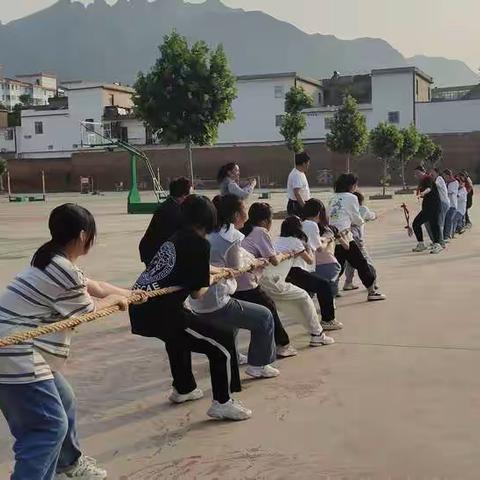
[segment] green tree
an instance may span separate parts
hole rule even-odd
[[[300,136],[307,124],[305,116],[302,112],[307,108],[311,108],[313,105],[313,100],[311,96],[307,94],[303,87],[299,87],[293,86],[286,95],[285,106],[285,110],[286,114],[283,118],[280,130],[281,135],[285,138],[287,148],[295,154],[303,151],[304,145]]]
[[[147,74],[139,73],[135,86],[134,102],[137,114],[154,132],[161,132],[161,141],[166,144],[183,143],[188,150],[190,176],[193,183],[193,170],[192,145],[211,145],[217,140],[219,125],[233,118],[232,102],[236,97],[236,79],[231,71],[222,45],[211,51],[204,41],[197,42],[190,46],[185,37],[175,32],[164,37],[164,43],[159,47],[160,55],[155,64]]]
[[[420,143],[418,151],[416,156],[420,163],[425,166],[428,159],[434,154],[435,150],[435,143],[428,136],[424,134],[420,134]]]
[[[436,167],[441,161],[443,157],[443,148],[439,145],[434,143],[434,147],[431,153],[425,160],[425,166],[430,169]]]
[[[332,121],[330,132],[327,136],[326,140],[327,146],[331,151],[346,155],[346,166],[347,172],[350,172],[350,158],[364,153],[368,145],[368,133],[365,116],[360,113],[356,100],[352,96],[348,95],[344,99],[343,104],[336,113]]]
[[[3,191],[4,189],[3,181],[3,177],[7,170],[7,161],[4,159],[0,157],[0,191]]]
[[[385,197],[386,189],[390,181],[389,170],[389,163],[393,158],[397,157],[402,147],[404,139],[401,133],[395,125],[390,123],[383,122],[370,132],[370,148],[373,154],[383,161],[383,177],[381,181],[383,188],[383,194]]]
[[[399,152],[395,159],[398,163],[400,170],[401,179],[403,188],[406,189],[407,188],[405,175],[405,171],[408,164],[412,159],[416,156],[420,146],[421,139],[420,134],[413,123],[408,127],[400,130],[403,140],[402,147]]]
[[[27,94],[23,94],[19,96],[19,99],[22,106],[30,106],[34,103],[33,102],[32,96],[31,96]]]

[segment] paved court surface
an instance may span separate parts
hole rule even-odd
[[[240,399],[255,411],[253,420],[236,424],[208,421],[206,415],[210,394],[205,363],[201,356],[195,359],[195,371],[207,393],[205,400],[174,408],[165,401],[171,380],[162,343],[130,335],[127,318],[122,315],[80,328],[74,337],[73,350],[67,373],[78,394],[81,438],[85,450],[107,467],[113,480],[200,479],[478,479],[480,475],[480,377],[477,370],[480,363],[480,231],[475,227],[438,256],[410,253],[414,244],[405,234],[403,214],[399,208],[402,198],[390,201],[370,202],[371,207],[381,213],[381,218],[368,226],[368,244],[380,275],[381,287],[388,296],[386,303],[366,304],[364,290],[351,293],[338,301],[338,318],[346,325],[343,331],[335,334],[337,345],[309,350],[306,336],[297,325],[288,326],[294,343],[302,351],[298,357],[279,362],[281,377],[272,380],[246,381]],[[95,214],[99,229],[98,245],[82,264],[89,276],[129,286],[141,270],[137,255],[137,244],[149,220],[148,216],[126,216],[124,194],[108,194],[102,197],[50,197],[47,204],[16,205],[0,200],[0,288],[28,262],[35,248],[47,238],[46,221],[50,208],[67,200],[83,204]],[[10,441],[4,421],[0,418],[0,479],[7,479],[10,465]],[[283,205],[283,196],[277,193],[271,202],[278,208]],[[473,221],[480,226],[480,211],[474,208]],[[418,207],[413,197],[407,197],[412,210]]]

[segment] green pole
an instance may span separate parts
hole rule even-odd
[[[128,197],[128,205],[135,203],[140,203],[141,201],[140,193],[139,193],[137,181],[137,158],[135,154],[131,153],[130,156],[131,181],[130,191]],[[130,209],[127,210],[130,211]]]

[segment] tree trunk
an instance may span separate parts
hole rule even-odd
[[[401,176],[403,188],[405,191],[407,188],[405,178],[405,163],[402,158],[401,163]]]
[[[193,159],[193,155],[191,138],[189,138],[186,145],[188,153],[189,174],[192,185],[193,188],[194,186],[194,180]]]
[[[347,154],[346,165],[346,173],[350,173],[350,154]]]
[[[384,170],[383,187],[383,194],[384,198],[386,194],[386,190],[387,172],[387,161],[388,160],[384,159]]]

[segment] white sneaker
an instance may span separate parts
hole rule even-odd
[[[245,355],[241,353],[238,353],[238,365],[246,365],[248,362],[248,357]]]
[[[280,371],[270,365],[266,365],[264,366],[250,366],[246,369],[245,373],[250,376],[254,378],[272,378],[277,377],[280,373]]]
[[[430,251],[431,254],[437,254],[443,251],[443,247],[439,244],[434,244],[434,245]]]
[[[312,347],[316,347],[330,345],[335,343],[335,340],[331,337],[327,336],[324,332],[320,335],[311,335],[310,346]]]
[[[282,346],[278,346],[276,351],[277,357],[285,358],[295,356],[299,353],[298,352],[294,347],[289,344],[290,345]]]
[[[207,415],[212,418],[220,420],[229,420],[240,421],[249,419],[252,415],[252,411],[233,399],[230,399],[227,403],[221,404],[217,401],[213,401],[211,406],[207,412]]]
[[[343,324],[340,322],[336,320],[332,320],[334,321],[326,322],[322,321],[321,324],[323,330],[328,331],[340,330],[343,329]]]
[[[419,242],[415,248],[411,250],[413,251],[411,252],[422,252],[428,249],[427,248],[423,242]]]
[[[170,402],[175,404],[179,404],[200,399],[204,396],[202,389],[197,388],[189,393],[185,394],[180,394],[174,387],[169,397]]]
[[[81,456],[77,462],[71,467],[66,471],[56,475],[54,480],[66,480],[70,479],[83,480],[105,480],[107,477],[107,471],[96,466],[96,461],[90,457]]]
[[[344,291],[349,291],[358,290],[360,287],[351,283],[345,283],[344,287],[343,288]]]
[[[383,294],[377,291],[372,291],[368,293],[368,295],[367,300],[370,302],[377,301],[381,301],[386,299],[386,296]]]

